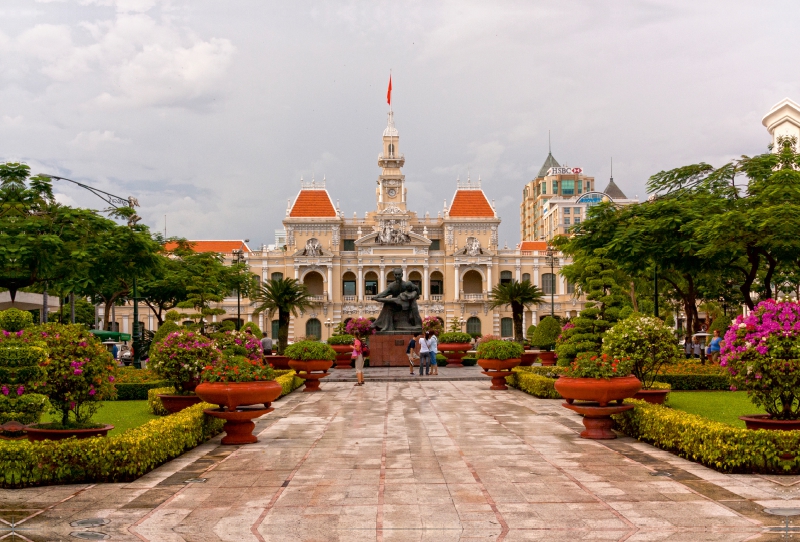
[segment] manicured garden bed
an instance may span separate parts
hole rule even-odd
[[[745,428],[744,422],[738,419],[739,416],[753,414],[764,414],[764,410],[754,405],[748,398],[746,392],[716,391],[681,392],[672,391],[669,396],[668,404],[671,408],[698,415],[711,420],[724,423],[736,427]]]
[[[98,424],[109,424],[114,425],[114,429],[109,432],[109,436],[120,435],[129,429],[138,427],[158,417],[150,412],[147,400],[140,401],[106,401],[102,402],[100,408],[92,418],[92,422]],[[40,423],[56,422],[59,419],[51,414],[44,414]]]

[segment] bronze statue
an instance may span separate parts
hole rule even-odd
[[[421,332],[422,322],[417,304],[421,291],[413,282],[403,280],[403,270],[397,267],[393,272],[395,279],[385,290],[372,299],[377,302],[383,303],[383,307],[377,320],[373,323],[373,327],[380,332],[390,332],[394,331],[410,333],[415,332]]]

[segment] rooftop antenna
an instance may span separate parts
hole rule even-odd
[[[551,154],[551,133],[549,128],[548,131],[548,153]]]
[[[611,173],[610,180],[613,181],[613,157],[611,157]]]

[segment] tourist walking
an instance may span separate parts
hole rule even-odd
[[[720,354],[721,346],[721,338],[719,330],[714,330],[713,337],[710,342],[708,348],[708,354],[710,355],[713,362],[718,362]]]
[[[684,342],[684,348],[685,358],[688,359],[692,358],[693,349],[692,348],[692,342],[691,337],[687,336],[686,335]]]
[[[429,350],[428,346],[427,337],[429,337],[429,331],[423,337],[419,339],[420,349],[419,356],[420,354],[420,360],[419,373],[421,377],[423,374],[428,375],[430,371],[430,365]]]
[[[267,332],[262,332],[261,346],[262,348],[262,354],[268,356],[272,355],[272,339],[268,336]]]
[[[363,374],[364,364],[363,351],[364,349],[362,340],[359,334],[355,332],[354,347],[352,357],[355,361],[355,368],[357,381],[355,385],[360,386],[364,385],[364,378]]]
[[[417,343],[416,339],[419,337],[420,333],[416,332],[418,333],[414,333],[407,346],[407,354],[410,366],[410,375],[414,376],[414,361],[415,359],[419,360],[420,358],[416,352],[416,347]]]
[[[693,357],[696,358],[700,358],[701,356],[701,345],[697,336],[693,336],[692,341],[692,349]]]
[[[431,370],[431,375],[438,375],[438,363],[436,358],[438,353],[438,339],[436,335],[435,331],[429,331],[428,345],[429,351],[430,362]]]

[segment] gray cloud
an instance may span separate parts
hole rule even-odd
[[[518,207],[522,186],[537,172],[547,153],[547,129],[552,131],[553,153],[560,162],[582,167],[603,186],[609,174],[609,157],[614,156],[615,180],[626,193],[643,197],[646,178],[660,170],[703,160],[717,165],[737,155],[764,152],[769,139],[759,120],[783,96],[800,97],[800,84],[786,52],[798,50],[797,22],[800,9],[794,2],[560,1],[538,2],[310,2],[179,0],[89,0],[33,3],[9,0],[0,9],[0,130],[3,135],[0,159],[23,159],[35,170],[63,175],[114,193],[137,195],[144,220],[159,231],[167,214],[168,233],[197,238],[249,237],[255,244],[270,241],[299,185],[299,177],[327,178],[329,190],[347,216],[372,209],[381,133],[386,121],[385,91],[389,68],[393,69],[395,118],[400,133],[411,208],[434,216],[453,195],[456,177],[480,177],[503,218],[500,240],[518,241]],[[57,185],[63,200],[98,208],[103,203],[72,187]]]

